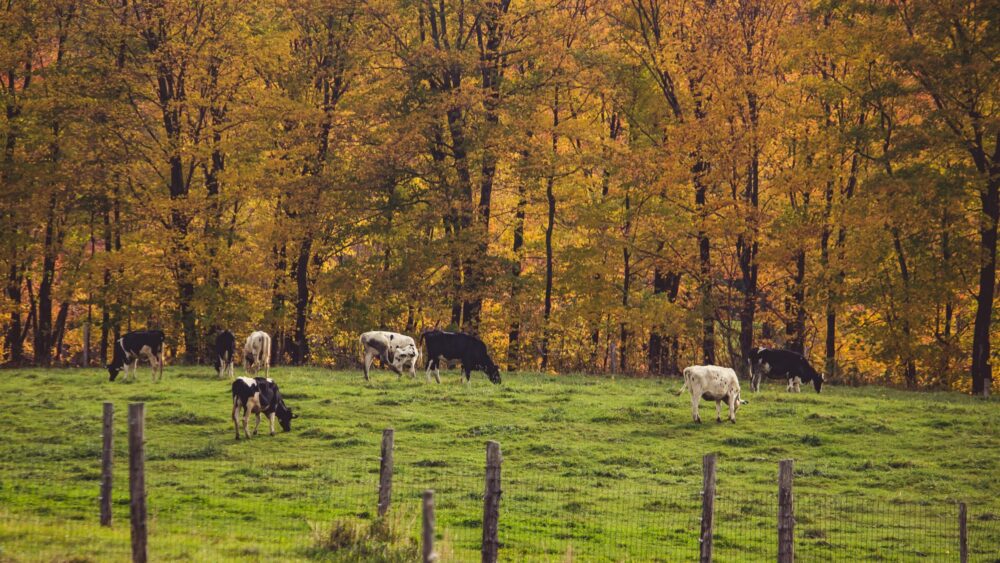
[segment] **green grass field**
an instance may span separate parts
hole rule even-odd
[[[676,397],[679,380],[643,380],[585,376],[506,375],[502,386],[491,386],[479,372],[467,386],[451,371],[440,386],[376,371],[368,385],[360,373],[278,367],[270,373],[300,416],[289,433],[267,436],[265,420],[253,441],[235,441],[228,381],[217,380],[210,368],[172,367],[156,385],[143,368],[138,383],[110,383],[100,370],[7,370],[0,373],[0,407],[8,419],[0,462],[0,561],[127,560],[129,555],[126,428],[127,403],[145,401],[151,559],[156,560],[278,560],[411,559],[413,550],[347,555],[327,550],[332,523],[364,523],[374,519],[381,430],[394,427],[396,472],[391,520],[406,539],[419,531],[418,497],[425,487],[436,491],[439,544],[445,560],[478,560],[486,440],[500,441],[504,455],[501,519],[501,560],[691,560],[697,557],[702,454],[719,452],[715,547],[717,561],[773,559],[776,548],[776,473],[779,459],[795,459],[796,553],[800,560],[957,560],[957,500],[969,503],[972,561],[1000,561],[999,402],[979,400],[954,393],[828,386],[820,396],[809,388],[792,395],[777,385],[767,386],[739,411],[737,424],[714,423],[714,405],[702,404],[703,425],[691,423],[689,397]],[[110,529],[97,526],[102,401],[113,401],[116,409],[114,523]]]

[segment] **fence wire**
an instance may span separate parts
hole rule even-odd
[[[146,465],[150,559],[154,561],[208,561],[419,560],[421,494],[426,488],[435,490],[436,545],[442,561],[478,561],[481,554],[484,468],[470,462],[466,466],[402,459],[397,452],[389,517],[377,519],[378,458],[343,459],[319,467],[276,458],[263,448],[248,448],[239,459],[198,458],[198,454],[150,451]],[[507,561],[690,561],[698,559],[701,504],[700,494],[675,484],[637,483],[625,478],[554,474],[510,464],[503,467],[500,521],[500,559]],[[11,455],[0,459],[0,560],[29,561],[77,560],[126,561],[130,558],[127,456],[117,447],[112,527],[98,526],[99,454],[73,458],[72,478],[55,481]],[[957,561],[959,547],[956,502],[915,502],[795,492],[795,553],[801,561]],[[777,558],[777,494],[741,493],[720,488],[715,502],[714,557],[716,561],[759,561]],[[1000,560],[1000,508],[971,505],[968,517],[970,561],[993,562]]]

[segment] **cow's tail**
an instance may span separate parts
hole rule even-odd
[[[683,394],[686,389],[690,390],[690,367],[683,369],[683,377],[684,381],[682,386],[676,393],[678,396]]]

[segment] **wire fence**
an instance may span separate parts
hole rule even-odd
[[[427,489],[435,490],[437,552],[444,561],[479,561],[482,538],[484,471],[471,460],[466,465],[404,459],[397,455],[393,474],[391,507],[386,518],[378,519],[379,458],[341,459],[319,467],[273,456],[263,439],[238,459],[220,459],[212,452],[147,450],[146,472],[150,560],[156,561],[273,561],[354,560],[412,561],[420,559],[421,494]],[[500,559],[508,561],[690,561],[699,559],[701,493],[667,481],[636,483],[619,475],[564,475],[509,463],[503,466],[500,518]],[[34,467],[26,451],[0,456],[0,561],[125,561],[130,560],[127,450],[121,439],[116,444],[111,528],[98,525],[97,493],[101,475],[100,449],[68,455],[59,481]],[[795,491],[795,554],[802,561],[959,561],[958,507],[955,502],[912,502]],[[715,498],[714,557],[715,561],[757,561],[777,559],[777,495],[732,491],[722,487]],[[968,518],[969,561],[1000,562],[1000,511],[996,507],[971,505]]]

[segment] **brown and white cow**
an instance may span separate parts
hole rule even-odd
[[[271,338],[266,332],[260,331],[254,331],[246,339],[244,351],[244,368],[247,373],[256,375],[263,368],[265,373],[265,377],[269,377],[269,367],[271,352]]]
[[[711,365],[703,366],[690,366],[683,370],[684,383],[677,395],[682,394],[685,389],[690,390],[692,401],[692,414],[694,422],[700,423],[699,406],[700,399],[714,400],[716,404],[717,421],[721,422],[720,404],[725,401],[729,407],[729,421],[736,423],[736,412],[742,404],[747,404],[740,398],[740,385],[734,369]]]
[[[412,377],[415,377],[415,370],[420,355],[419,350],[413,338],[399,333],[384,331],[369,331],[359,335],[364,354],[364,376],[368,382],[370,369],[375,357],[379,357],[383,365],[391,369],[401,378],[402,371],[408,369]]]

